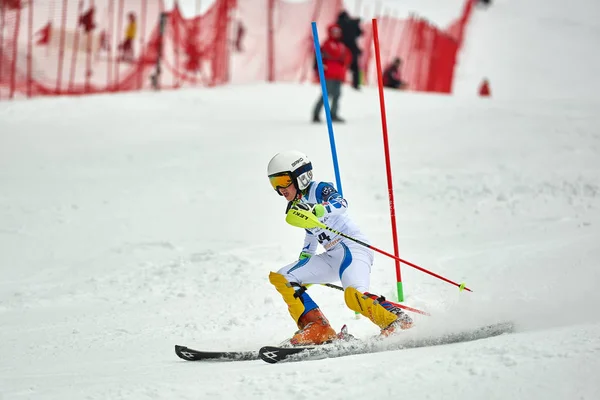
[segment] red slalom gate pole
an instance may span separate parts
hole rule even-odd
[[[372,21],[377,71],[378,83],[383,137],[386,167],[390,213],[394,252],[395,258],[398,301],[404,301],[403,285],[402,281],[401,274],[398,244],[398,239],[395,215],[395,210],[393,190],[393,184],[390,160],[386,115],[383,86],[382,72],[377,19],[373,17]]]

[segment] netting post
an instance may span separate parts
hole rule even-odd
[[[180,65],[179,48],[181,41],[180,31],[181,25],[181,21],[183,18],[181,11],[179,7],[178,1],[175,1],[174,10],[177,10],[177,15],[182,17],[175,22],[173,18],[172,20],[171,30],[173,37],[172,44],[173,52],[173,58],[175,66],[175,71],[181,71]],[[173,78],[173,82],[172,83],[174,88],[179,88],[181,83],[181,79],[180,72],[176,74],[172,74]]]
[[[21,11],[21,7],[18,7],[16,14],[16,19],[14,33],[13,38],[14,38],[12,51],[11,74],[10,93],[9,97],[12,99],[16,90],[16,63],[18,55],[18,39],[20,27]]]
[[[4,53],[1,49],[4,49],[4,28],[6,23],[5,16],[5,7],[4,3],[0,3],[0,99],[2,95],[2,89],[1,91],[2,86],[3,70],[3,65]]]
[[[157,51],[156,68],[155,73],[150,76],[151,82],[153,89],[157,90],[161,89],[160,88],[161,62],[163,50],[163,41],[164,35],[168,14],[167,12],[162,12],[160,16],[159,29],[158,47]]]
[[[275,0],[269,0],[267,10],[267,59],[267,81],[272,83],[275,79],[274,74],[275,65],[274,67],[274,17]]]
[[[138,81],[137,79],[138,90],[141,90],[143,85],[144,56],[142,51],[145,47],[145,33],[146,27],[147,11],[148,5],[147,0],[143,0],[142,3],[140,30],[140,39],[138,59],[137,66],[138,70],[137,73]]]
[[[202,7],[201,0],[196,0],[196,10],[194,22],[194,26],[193,33],[194,31],[193,40],[198,40],[201,36],[203,26],[202,21],[202,13],[201,11]],[[193,85],[197,87],[198,81],[198,74],[196,70],[193,75]],[[201,72],[203,67],[199,66]]]
[[[114,0],[110,0],[108,4],[108,24],[106,32],[107,52],[107,62],[106,66],[107,78],[107,84],[106,86],[107,90],[112,91],[112,73],[113,51],[113,47],[115,42],[114,29]]]
[[[62,8],[61,29],[60,35],[59,54],[58,66],[56,88],[56,94],[60,94],[61,90],[62,82],[63,69],[64,59],[64,52],[66,37],[66,25],[68,4],[68,0],[63,0]]]
[[[119,0],[118,6],[117,17],[117,44],[121,40],[123,33],[124,4],[124,0]],[[117,50],[118,50],[117,61],[115,64],[116,68],[115,69],[115,90],[118,91],[120,90],[120,64],[121,60],[125,60],[124,51],[118,47]]]
[[[80,26],[78,22],[75,27],[74,37],[73,41],[71,62],[69,79],[68,86],[68,91],[72,93],[75,78],[77,58],[78,54],[79,47],[80,31]],[[83,13],[83,1],[80,0],[78,4],[78,9],[77,13],[79,19]]]
[[[90,85],[90,81],[92,74],[92,56],[94,40],[94,29],[91,30],[84,36],[85,40],[85,47],[86,55],[85,68],[84,91],[86,94],[91,92]],[[96,14],[95,1],[91,0],[90,6]],[[99,47],[100,43],[97,43],[97,51],[100,51]]]
[[[32,62],[33,54],[32,56],[33,44],[33,17],[34,9],[33,4],[30,3],[28,13],[28,23],[27,46],[27,97],[30,98],[32,97]],[[2,47],[0,44],[0,48]]]

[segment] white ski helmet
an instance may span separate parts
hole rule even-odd
[[[313,174],[312,171],[312,164],[308,157],[303,153],[298,151],[287,151],[276,154],[270,161],[267,170],[269,179],[273,188],[281,195],[278,189],[287,187],[293,183],[299,191],[306,189],[312,181]]]

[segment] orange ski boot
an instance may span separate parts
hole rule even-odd
[[[298,324],[300,328],[291,339],[290,343],[294,346],[320,345],[334,340],[337,336],[335,330],[330,325],[328,321],[322,313],[319,308],[315,308],[300,317]]]

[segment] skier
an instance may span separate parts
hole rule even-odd
[[[331,121],[342,123],[346,121],[338,115],[338,105],[341,94],[342,86],[345,80],[347,67],[351,62],[352,56],[349,50],[342,42],[342,33],[341,29],[338,25],[334,24],[329,26],[328,31],[328,37],[321,47],[325,81],[328,97],[331,101]],[[320,119],[319,115],[324,105],[324,100],[321,95],[313,109],[313,123],[319,123]],[[317,70],[316,58],[315,60],[315,73]]]
[[[131,11],[128,15],[129,22],[126,28],[125,34],[125,38],[119,46],[119,50],[122,51],[118,61],[130,62],[134,62],[133,42],[136,36],[137,29],[136,14]]]
[[[383,86],[385,87],[403,90],[407,88],[407,82],[402,81],[399,69],[403,61],[399,58],[395,58],[391,64],[383,70]]]
[[[340,281],[344,289],[344,298],[348,307],[368,318],[380,328],[382,336],[387,336],[399,329],[410,329],[413,324],[412,319],[399,308],[386,301],[384,297],[369,293],[370,273],[374,258],[374,254],[372,250],[327,230],[320,228],[306,229],[304,245],[297,260],[270,274],[269,279],[288,305],[288,309],[299,329],[291,339],[291,345],[312,345],[325,343],[336,339],[336,333],[317,305],[307,292],[306,284],[316,284]],[[267,167],[269,180],[274,190],[288,201],[288,210],[292,208],[311,212],[332,229],[342,232],[368,244],[368,240],[347,214],[348,203],[336,190],[331,183],[317,181],[313,181],[312,163],[306,155],[298,151],[286,151],[277,154],[271,159]],[[315,255],[318,244],[321,244],[325,252]]]

